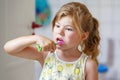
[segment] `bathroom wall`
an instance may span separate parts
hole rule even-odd
[[[0,80],[34,80],[35,78],[34,61],[31,61],[15,57],[9,55],[3,50],[3,46],[5,43],[7,41],[17,37],[20,36],[31,34],[30,25],[31,27],[31,22],[34,21],[34,0],[0,0]]]

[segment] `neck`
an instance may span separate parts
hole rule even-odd
[[[58,54],[57,55],[62,58],[75,58],[76,59],[80,57],[81,53],[78,49],[68,49],[66,50],[56,49],[56,51]]]

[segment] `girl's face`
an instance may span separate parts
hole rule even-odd
[[[64,41],[64,44],[60,45],[57,45],[57,48],[66,49],[68,49],[77,48],[80,43],[81,38],[79,33],[75,27],[74,27],[71,17],[67,16],[66,16],[62,18],[56,22],[53,30],[53,38],[55,42],[62,41]]]

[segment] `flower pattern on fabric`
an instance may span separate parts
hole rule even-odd
[[[83,53],[82,54],[78,60],[71,62],[65,62],[64,60],[64,62],[59,59],[58,58],[56,53],[50,53],[45,60],[45,61],[42,72],[41,73],[40,79],[38,80],[84,80],[85,72],[84,74],[84,69],[86,61],[86,60],[88,56]]]

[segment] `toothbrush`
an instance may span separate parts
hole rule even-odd
[[[59,40],[56,44],[55,42],[55,45],[60,45],[60,46],[65,43],[64,42],[62,39],[60,42]],[[42,47],[38,44],[36,46],[38,50],[38,52],[42,51]]]

